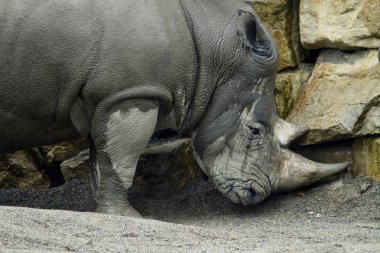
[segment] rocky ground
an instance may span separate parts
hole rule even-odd
[[[267,201],[257,206],[247,207],[233,204],[222,196],[209,184],[204,181],[194,182],[181,191],[169,193],[146,193],[131,191],[131,203],[144,215],[145,219],[137,219],[117,216],[89,213],[94,207],[91,197],[90,187],[88,181],[72,181],[60,187],[48,189],[16,189],[0,190],[0,217],[2,221],[0,243],[0,252],[57,252],[74,251],[97,252],[179,252],[183,251],[206,252],[372,252],[380,252],[380,185],[365,178],[352,179],[347,176],[340,176],[334,180],[324,182],[313,187],[296,192],[274,196]],[[18,206],[49,209],[63,209],[72,211],[34,209],[8,206]]]

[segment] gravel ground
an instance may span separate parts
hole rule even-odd
[[[88,213],[94,209],[89,183],[84,181],[72,181],[60,187],[40,190],[27,189],[7,190],[0,190],[0,215],[2,222],[0,229],[0,252],[57,252],[74,251],[97,252],[283,252],[380,252],[380,185],[365,178],[352,179],[343,175],[332,181],[327,181],[301,191],[273,196],[262,204],[250,207],[235,205],[221,195],[207,182],[201,181],[193,183],[180,192],[147,194],[132,189],[130,200],[134,207],[142,213],[146,219],[138,219],[118,216]],[[50,209],[63,209],[72,211],[46,210],[4,206],[17,206]]]

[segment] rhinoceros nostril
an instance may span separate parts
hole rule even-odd
[[[251,188],[244,188],[246,189],[242,189],[236,192],[236,194],[239,200],[239,202],[243,204],[244,205],[250,205],[252,204],[254,199],[256,195],[256,192]]]
[[[256,193],[254,189],[251,188],[248,190],[252,197],[253,199],[255,197]]]

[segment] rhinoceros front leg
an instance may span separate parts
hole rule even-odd
[[[156,126],[158,111],[158,105],[157,101],[133,99],[127,101],[119,102],[110,106],[106,104],[96,109],[91,125],[91,137],[93,141],[93,149],[90,154],[93,166],[92,171],[92,184],[94,196],[97,203],[97,212],[139,217],[140,215],[128,202],[128,189],[131,187],[135,172],[137,163],[141,154],[144,150]]]

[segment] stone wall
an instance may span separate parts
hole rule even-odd
[[[256,10],[275,38],[280,56],[279,67],[275,92],[279,115],[294,123],[308,123],[312,130],[300,141],[300,145],[308,145],[298,150],[311,158],[322,161],[331,162],[347,159],[353,153],[353,174],[364,174],[380,180],[380,164],[377,160],[380,147],[380,108],[380,67],[377,50],[380,46],[380,0],[347,0],[331,1],[309,0],[253,0]],[[71,159],[66,160],[88,146],[81,141],[76,141],[42,148],[38,150],[21,151],[0,157],[0,187],[44,187],[58,184],[73,178],[88,178],[87,153],[83,152]],[[140,170],[145,173],[138,173],[134,183],[146,188],[165,190],[183,186],[187,181],[204,176],[191,158],[191,145],[187,143],[160,158],[156,156],[148,166],[144,159],[140,164]],[[173,154],[180,154],[185,162],[181,165],[179,160],[173,159]],[[168,164],[163,171],[159,163],[160,159]],[[148,172],[144,171],[150,166],[154,168]],[[39,172],[36,167],[36,159],[39,164]]]
[[[302,145],[308,145],[298,149],[310,158],[332,162],[348,158],[353,152],[353,174],[363,174],[379,180],[380,168],[377,158],[380,142],[378,136],[380,132],[380,66],[378,56],[378,49],[380,45],[380,1],[374,0],[322,1],[318,0],[291,0],[271,1],[253,0],[257,11],[273,34],[278,44],[278,49],[280,56],[280,65],[275,92],[279,115],[294,123],[306,123],[311,127],[311,131],[298,142]]]

